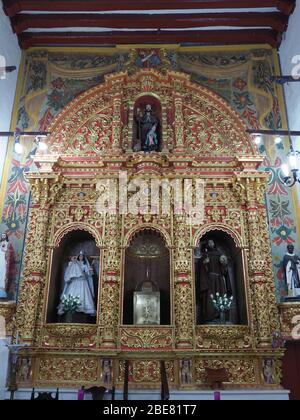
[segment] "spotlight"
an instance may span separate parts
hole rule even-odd
[[[254,141],[256,145],[260,145],[262,141],[262,137],[260,135],[256,135],[258,136],[255,136]]]
[[[20,142],[19,138],[16,138],[15,141],[14,149],[17,154],[22,154],[24,150],[24,148],[22,144]]]
[[[282,138],[279,136],[278,135],[275,139],[275,144],[281,144],[282,142]]]
[[[36,139],[37,144],[38,142],[38,147],[39,151],[47,151],[48,147],[47,143],[44,141],[44,137],[40,136],[37,136]]]
[[[298,164],[298,159],[300,155],[300,152],[293,149],[292,148],[290,152],[288,155],[288,163],[284,163],[281,167],[282,172],[284,176],[283,182],[285,186],[289,187],[293,187],[298,181],[300,183]]]
[[[297,168],[298,153],[296,152],[291,152],[288,157],[290,165],[292,170],[296,170]]]
[[[283,174],[287,179],[289,176],[289,166],[286,164],[282,164],[281,169],[283,173]]]

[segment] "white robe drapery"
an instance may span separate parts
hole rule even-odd
[[[90,271],[90,266],[86,258],[85,261],[86,262],[77,260],[70,262],[65,272],[64,281],[65,283],[61,298],[62,301],[63,296],[70,296],[79,297],[81,302],[77,312],[85,313],[94,317],[96,313],[94,301],[94,291],[93,280],[92,275]],[[58,308],[58,315],[63,315],[64,313],[63,306],[61,302]]]
[[[288,288],[288,292],[290,297],[295,297],[300,296],[300,289],[297,285],[297,281],[295,273],[292,267],[292,261],[288,261],[287,265],[286,266],[286,276]],[[298,277],[300,280],[300,262],[296,265],[298,272]]]
[[[0,254],[0,297],[5,298],[7,295],[6,291],[7,263],[8,243],[7,241],[1,241]]]

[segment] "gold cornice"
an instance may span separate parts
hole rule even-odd
[[[49,46],[41,47],[31,47],[24,53],[27,55],[33,52],[39,51],[42,52],[49,52],[64,53],[68,52],[75,53],[91,53],[95,52],[104,54],[121,51],[129,51],[136,48],[151,49],[155,48],[160,49],[164,49],[175,50],[179,52],[214,52],[218,51],[222,52],[256,50],[264,50],[262,49],[273,51],[276,53],[276,49],[272,48],[269,44],[248,44],[242,45],[238,44],[234,45],[204,46],[203,45],[189,46],[183,46],[179,44],[138,44],[123,44],[110,47],[94,47],[90,46],[84,47],[73,46],[67,47],[53,47]]]

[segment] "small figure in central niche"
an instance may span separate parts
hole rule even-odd
[[[66,269],[64,276],[64,287],[60,304],[58,308],[58,315],[63,315],[65,312],[64,306],[62,302],[63,298],[71,296],[75,298],[78,297],[80,302],[75,312],[84,313],[92,316],[96,315],[94,300],[95,296],[93,280],[93,270],[87,258],[81,250],[79,256],[72,257]]]
[[[159,151],[160,137],[160,123],[159,119],[155,115],[153,107],[150,103],[144,106],[144,111],[142,105],[137,107],[135,113],[135,140],[134,151],[142,151],[146,152]]]

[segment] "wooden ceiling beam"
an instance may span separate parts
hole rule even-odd
[[[195,27],[211,27],[215,26],[271,28],[282,33],[287,29],[288,21],[288,17],[278,13],[225,13],[223,14],[191,14],[187,16],[178,14],[170,15],[157,15],[155,16],[147,14],[136,15],[132,14],[120,15],[70,14],[66,15],[58,14],[38,14],[34,15],[26,14],[20,14],[12,18],[12,25],[15,32],[19,34],[27,30],[41,28],[45,29],[79,27],[96,28],[100,27],[118,29],[126,28],[137,29],[185,29]]]
[[[179,44],[186,43],[210,45],[245,44],[268,44],[275,48],[280,45],[282,37],[280,33],[272,30],[230,30],[222,31],[212,30],[210,31],[167,31],[163,32],[159,31],[151,32],[140,31],[134,32],[110,32],[106,33],[84,32],[65,32],[47,33],[43,32],[35,33],[26,32],[19,35],[19,42],[22,49],[26,49],[36,46],[89,46],[114,45],[120,44],[161,43],[170,43]]]
[[[288,15],[288,16],[292,14],[296,6],[296,0],[283,0],[281,1],[279,0],[277,6],[278,10],[279,10],[286,15]]]
[[[248,8],[258,8],[275,7],[287,15],[291,14],[295,8],[296,0],[183,0],[115,0],[104,0],[100,1],[96,0],[3,0],[4,9],[7,15],[12,17],[21,12],[32,11],[67,12],[65,11],[76,12],[84,11],[87,12],[125,10],[147,10],[206,9]]]

